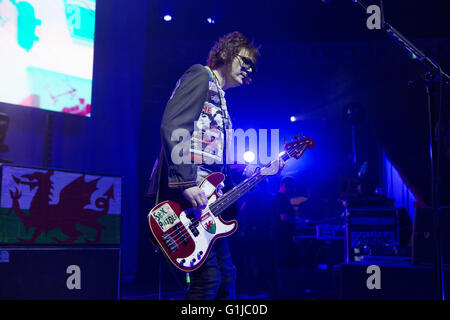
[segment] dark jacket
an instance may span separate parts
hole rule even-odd
[[[223,97],[219,96],[218,88],[210,71],[199,63],[189,68],[178,81],[165,109],[161,124],[161,141],[162,145],[159,157],[155,162],[148,184],[145,196],[153,200],[157,203],[169,199],[174,200],[180,196],[182,190],[197,185],[197,170],[199,166],[214,171],[226,171],[225,165],[221,164],[209,165],[204,163],[204,157],[209,156],[213,157],[222,152],[221,148],[215,148],[216,144],[220,146],[225,144],[220,139],[226,136],[224,132],[225,126],[216,123],[211,114],[213,109],[215,114],[220,113],[220,120],[231,125],[227,111],[222,109],[222,101]],[[183,154],[189,161],[197,157],[195,163],[177,163],[173,161],[172,153],[179,150],[180,143],[184,139],[172,140],[172,135],[176,129],[185,129],[192,138],[187,142],[188,154]],[[197,121],[203,117],[209,121],[207,130],[197,128]],[[209,136],[210,130],[219,133],[219,137],[205,138],[207,142],[203,141],[203,137]],[[196,135],[202,138],[195,139]]]

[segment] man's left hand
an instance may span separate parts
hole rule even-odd
[[[275,175],[280,174],[285,165],[285,162],[281,159],[275,159],[277,160],[273,160],[270,164],[270,166],[262,168],[261,170],[261,174],[264,175]]]

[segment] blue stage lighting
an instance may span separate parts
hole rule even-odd
[[[208,17],[207,20],[208,23],[210,24],[214,24],[215,22],[215,21],[212,17]]]
[[[295,116],[291,116],[290,119],[291,122],[295,122],[297,120]]]
[[[170,22],[172,20],[172,16],[168,14],[166,14],[167,15],[164,15],[163,19],[165,20],[163,21]]]

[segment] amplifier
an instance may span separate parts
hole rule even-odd
[[[111,246],[120,245],[122,177],[114,176],[94,175],[86,173],[0,164],[1,185],[0,196],[0,245],[36,245],[40,246],[53,245],[102,245]]]
[[[114,300],[119,299],[120,267],[121,248],[115,248],[0,248],[0,299],[5,300],[85,300],[89,299]]]
[[[364,256],[387,256],[395,254],[394,246],[398,245],[398,227],[396,211],[394,205],[394,201],[390,199],[358,199],[344,201],[346,209],[345,238],[346,245],[345,262],[361,261]]]
[[[412,265],[409,257],[394,257],[370,257],[369,259],[359,262],[344,263],[334,266],[334,271],[338,292],[338,299],[349,300],[436,300],[436,294],[433,267],[419,266]],[[447,288],[450,286],[450,270],[444,267],[444,281]],[[377,281],[378,277],[378,287],[368,285]],[[378,272],[368,268],[378,266]]]
[[[316,237],[318,240],[327,239],[331,240],[338,239],[344,239],[344,235],[345,227],[344,225],[320,224],[317,224],[316,227]]]

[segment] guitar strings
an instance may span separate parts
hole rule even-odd
[[[214,211],[219,207],[222,206],[228,201],[233,194],[239,191],[239,192],[246,188],[248,184],[252,184],[257,181],[252,181],[252,180],[257,178],[259,172],[255,174],[239,185],[229,191],[212,204],[209,208],[210,210],[203,215],[200,216],[199,219],[192,219],[191,222],[190,226],[200,221],[200,219],[210,212],[217,216]],[[175,233],[179,234],[179,229],[173,231],[167,236],[173,236]]]
[[[220,198],[210,206],[208,211],[203,214],[197,219],[192,219],[190,224],[184,229],[178,228],[168,235],[173,236],[173,240],[177,242],[182,237],[188,235],[188,228],[193,225],[200,221],[203,217],[210,213],[214,214],[216,217],[220,213],[215,212],[217,208],[224,209],[227,207],[230,200],[239,198],[241,196],[241,192],[248,187],[252,188],[258,182],[257,175],[256,175],[249,178],[248,181],[242,184],[235,189],[230,190],[227,194]]]
[[[250,189],[252,188],[264,178],[267,176],[261,175],[259,170],[258,172],[249,178],[241,184],[227,192],[224,196],[220,198],[209,207],[210,210],[203,215],[200,216],[199,219],[193,219],[187,228],[178,228],[171,232],[168,236],[172,238],[178,246],[178,241],[184,236],[189,235],[188,228],[195,224],[208,213],[212,213],[216,216],[225,210],[229,205],[242,196],[241,192],[245,189],[249,188]],[[287,154],[290,156],[290,149]],[[215,209],[220,209],[216,212],[213,212],[217,210]]]
[[[221,206],[222,204],[225,205],[223,209],[221,208],[220,207],[219,212],[213,214],[216,216],[219,214],[228,207],[227,201],[229,200],[226,198],[232,196],[234,197],[231,198],[238,199],[241,195],[242,194],[237,194],[237,196],[234,196],[233,195],[233,189],[232,190],[222,197],[211,205],[215,205],[215,208]],[[252,188],[264,178],[266,177],[266,175],[262,175],[260,174],[260,170],[254,174],[254,175],[247,179],[250,180],[247,182],[244,181],[242,184],[243,187],[246,187],[246,184],[254,184],[249,187]],[[256,178],[257,181],[250,181],[252,178]],[[270,164],[269,163],[266,167],[270,166]],[[288,159],[289,157],[288,158],[284,160],[284,161]],[[282,157],[279,158],[283,158],[283,155]],[[259,180],[257,179],[262,178]],[[211,211],[214,210],[213,208]]]
[[[252,188],[260,181],[258,178],[263,176],[258,173],[248,179],[248,181],[232,189],[228,192],[224,196],[220,198],[209,207],[209,211],[206,212],[197,219],[193,219],[189,225],[183,229],[184,228],[178,228],[171,232],[168,236],[172,238],[178,245],[178,241],[184,236],[189,235],[188,228],[193,225],[200,221],[203,217],[210,213],[212,213],[215,217],[219,214],[229,206],[230,199],[232,204],[232,202],[242,196],[241,192],[247,188]],[[219,208],[219,212],[214,212],[214,211]]]
[[[264,178],[267,176],[265,175],[261,175],[259,170],[252,176],[242,183],[235,188],[232,189],[223,196],[216,201],[209,207],[209,211],[202,215],[197,219],[193,219],[189,225],[183,229],[182,227],[176,229],[167,235],[178,245],[179,245],[178,241],[184,236],[185,237],[189,235],[188,228],[200,221],[206,214],[212,213],[215,217],[226,209],[229,205],[242,196],[241,192],[243,189],[252,188]],[[287,153],[290,158],[290,149]],[[218,212],[214,212],[217,208]]]

